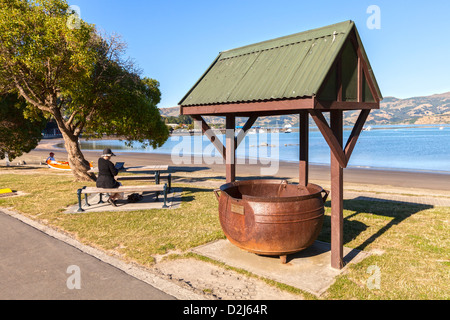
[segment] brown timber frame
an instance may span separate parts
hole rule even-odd
[[[224,158],[226,162],[226,179],[227,183],[235,181],[236,173],[236,149],[259,117],[298,114],[300,121],[299,183],[306,187],[309,182],[309,115],[313,119],[327,143],[331,152],[331,266],[336,269],[344,268],[343,245],[343,170],[347,167],[356,144],[371,111],[380,108],[381,96],[377,90],[375,80],[369,76],[369,66],[359,44],[356,32],[352,31],[347,40],[351,43],[357,58],[357,99],[352,101],[345,101],[343,94],[342,68],[343,64],[342,49],[334,62],[333,67],[336,71],[336,97],[333,101],[324,100],[319,98],[327,80],[324,81],[321,88],[315,96],[292,99],[201,105],[180,106],[180,112],[184,115],[191,115],[195,120],[200,122],[202,130],[216,147]],[[225,116],[227,133],[225,146],[219,141],[203,118],[205,116]],[[349,138],[344,146],[343,142],[343,111],[361,111]],[[236,131],[236,117],[248,117],[249,119],[237,136],[233,133]],[[363,93],[367,86],[373,99],[366,100]],[[330,125],[325,117],[324,113],[329,113]],[[329,79],[331,71],[325,79]]]

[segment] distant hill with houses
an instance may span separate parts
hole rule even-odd
[[[438,94],[429,96],[400,99],[393,97],[385,97],[381,104],[380,110],[373,110],[368,118],[367,125],[411,124],[450,124],[450,92]],[[285,125],[298,126],[298,115],[285,115],[287,116],[267,117],[260,117],[254,126],[267,127],[284,127]],[[176,117],[180,115],[179,106],[170,108],[160,108],[161,115],[165,117],[172,116]],[[353,124],[358,117],[359,111],[349,111],[344,113],[344,125]],[[225,124],[224,118],[218,117],[207,117],[206,122],[213,124]],[[237,125],[241,126],[245,123],[245,119],[237,119]]]

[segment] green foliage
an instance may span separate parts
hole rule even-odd
[[[192,124],[193,122],[193,118],[187,115],[181,115],[177,117],[173,116],[170,116],[166,117],[166,123],[171,124]]]
[[[117,64],[113,64],[107,67],[107,72],[117,73],[112,77],[118,79],[112,84],[105,82],[105,87],[101,90],[103,93],[102,97],[96,100],[98,106],[91,114],[91,120],[86,124],[84,132],[84,137],[100,137],[104,134],[109,135],[119,135],[129,141],[138,141],[144,144],[150,145],[154,148],[160,147],[167,140],[169,133],[164,123],[161,119],[157,105],[160,101],[160,97],[159,82],[153,79],[147,78],[141,78],[135,74],[121,68],[117,68]]]
[[[9,159],[12,160],[30,151],[36,147],[42,137],[41,133],[45,126],[46,120],[41,113],[37,113],[33,110],[28,108],[27,104],[22,100],[18,99],[16,95],[8,95],[0,98],[0,159],[4,159],[7,153]]]
[[[65,0],[0,0],[0,92],[15,92],[20,94],[33,108],[53,117],[65,139],[70,161],[78,161],[83,158],[81,151],[76,148],[79,136],[84,133],[86,137],[97,137],[103,134],[115,134],[123,136],[128,140],[136,140],[155,147],[161,146],[168,138],[169,132],[161,119],[157,105],[160,101],[159,83],[155,80],[142,77],[131,61],[123,58],[126,46],[117,36],[104,37],[91,25],[81,20],[73,26],[73,14]],[[78,170],[89,170],[87,166],[72,166],[74,174]],[[67,141],[71,142],[72,148],[67,146]]]
[[[34,0],[29,1],[13,0],[0,0],[0,72],[4,81],[3,85],[9,85],[10,89],[17,89],[21,86],[26,96],[38,104],[46,105],[44,98],[51,93],[57,94],[56,89],[62,94],[81,80],[89,78],[92,72],[92,66],[96,58],[96,54],[91,45],[94,26],[81,22],[79,28],[71,29],[67,26],[67,21],[70,15],[67,11],[68,5],[65,1],[55,0]]]

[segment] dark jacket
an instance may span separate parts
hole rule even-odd
[[[114,178],[118,173],[119,172],[111,161],[100,158],[98,161],[98,165],[99,175],[97,180],[96,185],[99,188],[117,188],[121,185]]]

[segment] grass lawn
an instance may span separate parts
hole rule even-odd
[[[70,234],[82,242],[119,256],[123,259],[147,266],[153,265],[155,255],[164,254],[173,250],[183,251],[208,242],[224,238],[218,218],[218,204],[211,189],[184,184],[173,184],[183,188],[181,208],[171,210],[151,210],[128,212],[111,212],[72,214],[62,213],[66,207],[77,203],[76,190],[87,183],[74,183],[72,175],[51,173],[46,169],[35,170],[2,168],[0,174],[0,188],[9,188],[29,194],[25,196],[10,198],[0,198],[0,207],[13,209],[26,216]],[[380,202],[349,200],[344,202],[344,241],[346,247],[367,251],[373,250],[378,253],[349,268],[348,272],[338,277],[336,283],[324,294],[324,299],[450,299],[450,253],[449,220],[450,207],[436,208],[408,203]],[[330,242],[330,210],[328,201],[325,223],[319,240]],[[379,282],[373,282],[375,274]],[[367,285],[375,283],[375,288]]]

